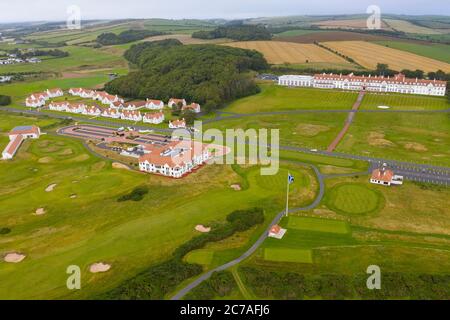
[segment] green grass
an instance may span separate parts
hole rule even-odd
[[[376,43],[381,45],[400,50],[409,52],[430,58],[442,61],[450,64],[450,45],[440,44],[422,44],[409,42],[397,41],[376,41]]]
[[[361,105],[361,109],[370,109],[372,110],[377,109],[378,111],[378,106],[388,106],[392,108],[389,110],[435,110],[450,109],[450,104],[446,97],[434,97],[413,95],[403,94],[366,94]]]
[[[368,156],[382,157],[389,159],[446,166],[450,165],[450,127],[449,115],[446,113],[367,113],[358,113],[347,134],[338,147],[336,151],[357,154]]]
[[[349,215],[358,215],[374,213],[380,210],[384,204],[384,199],[380,193],[370,189],[362,184],[341,184],[343,185],[338,185],[332,188],[326,196],[326,204],[331,209],[342,214]]]
[[[264,248],[264,259],[270,261],[282,262],[303,263],[313,263],[312,250],[299,249],[277,248]]]
[[[288,218],[287,229],[306,230],[320,232],[342,234],[347,234],[351,231],[348,225],[345,221],[339,221],[324,219],[303,217],[291,216]]]
[[[301,109],[351,109],[357,97],[357,93],[353,92],[344,92],[329,90],[325,90],[309,88],[289,88],[281,86],[264,84],[260,85],[262,90],[259,94],[237,100],[224,109],[226,111],[240,113],[247,113],[277,111]]]
[[[291,37],[304,35],[318,33],[322,33],[327,31],[319,30],[302,29],[298,29],[296,30],[292,30],[286,31],[279,33],[275,34],[275,37]]]
[[[194,264],[209,265],[212,263],[214,255],[214,251],[206,249],[201,249],[190,252],[187,256],[186,256],[184,260],[189,263]]]

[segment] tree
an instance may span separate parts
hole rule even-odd
[[[10,104],[11,104],[11,97],[9,96],[4,95],[0,95],[0,106],[6,106]]]
[[[187,125],[192,126],[197,117],[196,113],[195,113],[192,111],[188,110],[184,112],[183,111],[182,116],[185,120]]]
[[[377,65],[376,72],[380,75],[386,75],[389,70],[389,68],[388,64],[386,64],[378,63]]]

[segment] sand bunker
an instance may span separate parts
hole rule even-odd
[[[96,263],[91,265],[90,268],[90,272],[93,273],[101,273],[109,271],[111,267],[109,264],[105,264],[100,262],[101,263]]]
[[[75,194],[73,194],[69,197],[72,199],[78,198],[77,197],[77,195]]]
[[[241,186],[238,184],[234,184],[230,186],[233,190],[237,191],[241,191]]]
[[[116,162],[112,164],[112,167],[115,169],[122,169],[129,170],[129,167],[123,164]]]
[[[78,156],[71,159],[69,159],[73,162],[82,162],[88,159],[89,159],[89,155],[85,154],[82,154]]]
[[[44,215],[46,212],[44,208],[39,208],[35,211],[35,215]]]
[[[73,154],[73,150],[69,148],[67,149],[66,149],[60,152],[59,155],[71,155]]]
[[[298,124],[296,128],[297,133],[303,136],[310,137],[316,136],[317,135],[323,132],[325,132],[329,130],[328,126],[321,125],[305,124]]]
[[[390,109],[390,107],[388,106],[378,106],[378,109]]]
[[[49,157],[42,157],[44,158],[40,158],[38,161],[39,163],[43,163],[44,164],[49,163],[53,161],[53,158]]]
[[[419,143],[414,142],[410,142],[405,144],[404,143],[404,148],[410,150],[411,150],[419,152],[423,152],[428,150],[425,146]]]
[[[47,192],[52,192],[57,185],[58,184],[52,184],[48,186],[45,190]]]
[[[195,228],[196,231],[203,233],[209,233],[211,230],[211,228],[206,227],[202,225],[197,225]]]
[[[26,256],[22,254],[18,253],[9,253],[4,257],[4,261],[8,263],[18,263],[24,260]]]
[[[396,145],[393,142],[386,139],[384,139],[385,135],[381,133],[377,132],[370,132],[368,139],[369,144],[373,146],[386,147],[391,147]]]

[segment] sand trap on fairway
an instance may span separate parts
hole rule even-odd
[[[238,184],[234,184],[230,186],[233,190],[237,191],[241,191],[241,186]]]
[[[66,149],[59,153],[59,155],[71,155],[73,154],[73,150],[69,148],[67,149]]]
[[[73,194],[69,197],[72,199],[78,198],[77,197],[77,195],[75,194]]]
[[[44,215],[46,212],[44,208],[39,208],[35,211],[35,215]]]
[[[296,132],[302,136],[311,137],[315,136],[323,132],[329,131],[330,127],[322,125],[306,124],[299,124],[298,126],[297,124]]]
[[[423,152],[428,150],[425,146],[419,143],[413,142],[408,142],[410,143],[406,143],[404,146],[405,149],[412,150],[418,152]]]
[[[378,106],[378,109],[390,109],[390,107],[388,106]]]
[[[123,164],[115,162],[115,163],[112,164],[112,167],[115,169],[122,169],[129,170],[129,167]]]
[[[203,233],[209,233],[211,230],[211,228],[208,228],[202,225],[197,225],[195,228],[196,231]]]
[[[53,158],[49,157],[42,157],[44,158],[40,158],[38,161],[39,163],[43,163],[43,164],[52,162],[53,160]]]
[[[9,253],[4,257],[4,261],[10,263],[18,263],[24,260],[26,256],[22,254],[18,253]]]
[[[395,146],[395,145],[392,141],[385,139],[385,135],[383,133],[377,132],[370,132],[368,139],[368,141],[369,145],[381,147],[388,147]]]
[[[90,268],[90,272],[93,273],[98,273],[107,272],[112,267],[108,264],[106,264],[99,262],[101,263],[96,263],[91,265]]]
[[[58,184],[52,184],[48,186],[45,190],[47,192],[52,192],[57,185]]]

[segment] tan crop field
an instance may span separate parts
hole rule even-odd
[[[343,20],[331,20],[321,21],[314,23],[313,24],[325,29],[330,28],[356,29],[367,29],[367,20],[365,19],[345,19]],[[383,20],[381,25],[382,29],[389,29],[389,27]]]
[[[407,21],[401,20],[388,19],[384,19],[384,20],[391,28],[396,30],[399,31],[407,33],[424,34],[440,34],[443,33],[437,30],[415,25]]]
[[[225,45],[239,48],[256,50],[262,53],[270,64],[279,64],[288,63],[293,64],[316,63],[325,62],[329,63],[350,64],[344,59],[322,48],[313,44],[302,44],[289,42],[267,41],[250,41],[246,42],[236,42],[228,43]]]
[[[341,41],[337,42],[324,42],[323,44],[328,47],[354,59],[359,64],[369,69],[376,69],[377,63],[383,63],[388,64],[391,69],[398,71],[405,69],[415,70],[420,69],[426,72],[432,71],[436,71],[440,69],[446,72],[450,72],[450,64],[411,53],[367,42],[359,41]]]

